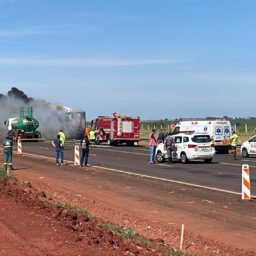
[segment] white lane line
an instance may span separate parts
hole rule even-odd
[[[224,165],[237,166],[242,167],[242,164],[236,164],[221,162],[218,163]],[[256,168],[256,166],[250,165],[250,168]]]
[[[189,186],[199,188],[226,193],[237,195],[240,195],[241,197],[241,193],[233,191],[226,190],[213,187],[206,186],[190,183],[174,180],[152,176],[140,174],[120,170],[116,169],[99,166],[92,166],[94,165],[90,166],[94,168],[106,170],[119,173],[130,175],[139,177],[146,178],[163,181]],[[55,158],[51,157],[35,155],[35,154],[26,153],[22,153],[22,155],[25,155],[36,158],[55,160]],[[73,161],[65,160],[64,159],[65,163],[73,163]],[[256,199],[256,196],[253,196],[251,197]],[[165,166],[167,166],[163,164],[159,164]]]
[[[251,160],[247,159],[249,160],[244,159],[241,161],[245,162],[249,162],[256,163],[256,160]]]
[[[158,166],[162,166],[171,168],[175,167],[174,164],[165,164],[157,163],[156,165]]]
[[[140,177],[144,178],[148,178],[150,179],[163,181],[177,184],[184,185],[192,187],[205,189],[213,191],[221,192],[230,194],[237,195],[241,196],[241,193],[233,191],[206,186],[190,183],[180,181],[169,179],[146,175],[129,172],[116,169],[99,166],[91,166],[94,168],[110,171],[125,174]],[[256,198],[256,196],[252,196],[252,198]]]

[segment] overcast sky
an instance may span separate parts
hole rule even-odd
[[[88,120],[98,115],[108,115],[115,112],[138,116],[144,119],[172,118],[183,117],[227,116],[238,117],[256,116],[255,110],[256,88],[256,29],[256,0],[208,0],[72,0],[0,0],[0,92],[5,94],[13,85],[32,97],[62,104],[78,110],[86,111]]]

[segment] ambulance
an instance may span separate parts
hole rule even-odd
[[[231,122],[225,119],[216,119],[214,120],[193,120],[179,121],[175,126],[172,132],[172,134],[177,134],[183,132],[187,132],[204,133],[210,135],[213,144],[215,148],[216,152],[220,152],[227,153],[231,146],[230,144],[231,130]]]

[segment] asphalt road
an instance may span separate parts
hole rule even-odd
[[[117,147],[113,147],[105,145],[100,145],[90,149],[89,164],[95,166],[113,171],[120,171],[149,176],[159,179],[169,180],[172,182],[181,182],[188,183],[192,186],[203,186],[203,189],[214,189],[225,190],[226,192],[241,193],[241,170],[242,164],[247,164],[250,166],[251,174],[251,183],[252,195],[256,195],[256,158],[241,159],[240,155],[237,160],[233,160],[231,155],[221,154],[215,155],[213,163],[208,164],[201,161],[190,162],[187,164],[175,163],[170,165],[166,163],[152,165],[148,164],[149,160],[149,150],[144,147],[127,147],[123,146]],[[49,140],[44,142],[23,142],[22,146],[23,152],[51,158],[55,158],[55,152]],[[74,149],[75,141],[67,141],[65,145],[64,159],[70,161],[74,161]]]

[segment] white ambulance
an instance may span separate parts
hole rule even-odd
[[[216,151],[219,152],[223,152],[227,153],[230,148],[231,126],[230,121],[229,121],[225,119],[216,119],[214,120],[193,120],[179,121],[175,126],[172,132],[172,134],[176,134],[182,132],[189,132],[204,133],[210,135],[211,139]]]

